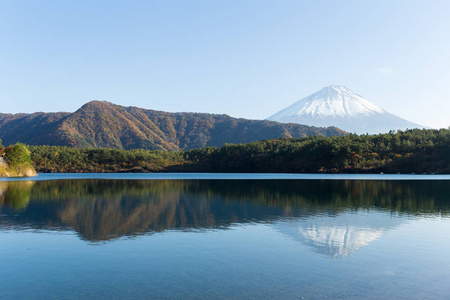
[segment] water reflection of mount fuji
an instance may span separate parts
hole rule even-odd
[[[306,219],[287,222],[279,222],[273,225],[278,231],[313,248],[316,252],[324,254],[333,258],[342,258],[367,245],[371,242],[383,236],[388,230],[393,229],[405,221],[405,218],[391,217],[383,213],[369,212],[363,210],[354,212],[344,212],[340,214],[331,216],[322,215],[313,217]]]
[[[401,216],[413,214],[448,214],[450,205],[449,201],[450,187],[446,181],[332,181],[310,180],[102,180],[61,180],[57,181],[18,182],[0,182],[0,228],[13,230],[20,229],[75,230],[82,239],[92,242],[106,241],[119,237],[146,234],[168,230],[196,230],[226,228],[234,224],[257,222],[272,224],[277,230],[309,245],[319,252],[336,257],[345,256],[376,239],[402,222]]]

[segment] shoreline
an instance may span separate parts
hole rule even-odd
[[[182,173],[37,173],[37,176],[31,177],[0,177],[0,181],[34,181],[57,180],[95,179],[104,180],[387,180],[385,181],[394,180],[396,181],[401,180],[450,180],[450,175],[445,175],[437,174],[433,175],[413,174],[322,174],[300,173],[296,174],[290,173],[189,173],[186,172]]]

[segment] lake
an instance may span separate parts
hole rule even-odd
[[[290,174],[49,174],[30,179],[0,180],[0,299],[200,299],[449,299],[450,290],[450,177],[427,175],[331,175]]]

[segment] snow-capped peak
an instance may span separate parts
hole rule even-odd
[[[383,109],[356,94],[347,88],[340,86],[328,86],[313,94],[297,102],[269,118],[271,120],[281,119],[286,117],[299,116],[297,117],[321,118],[331,116],[338,117],[345,117],[369,115],[376,113],[384,113]]]
[[[380,107],[356,94],[347,88],[340,86],[328,86],[269,117],[268,120],[289,123],[295,123],[321,127],[335,126],[346,131],[363,134],[368,133],[374,134],[388,132],[391,130],[402,130],[416,128],[424,128],[424,126],[413,123],[387,112]]]

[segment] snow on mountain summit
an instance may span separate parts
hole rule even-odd
[[[379,133],[386,132],[393,130],[412,128],[424,128],[422,125],[415,124],[389,113],[380,107],[373,103],[356,94],[348,88],[340,86],[329,86],[299,101],[271,116],[266,119],[286,123],[296,123],[322,127],[335,126],[350,132],[363,133]]]
[[[375,113],[384,113],[383,109],[361,97],[345,87],[335,86],[330,86],[324,88],[317,92],[297,102],[283,110],[272,116],[268,119],[289,117],[293,115],[298,116],[307,116],[317,118],[328,116],[342,116],[367,115]]]

